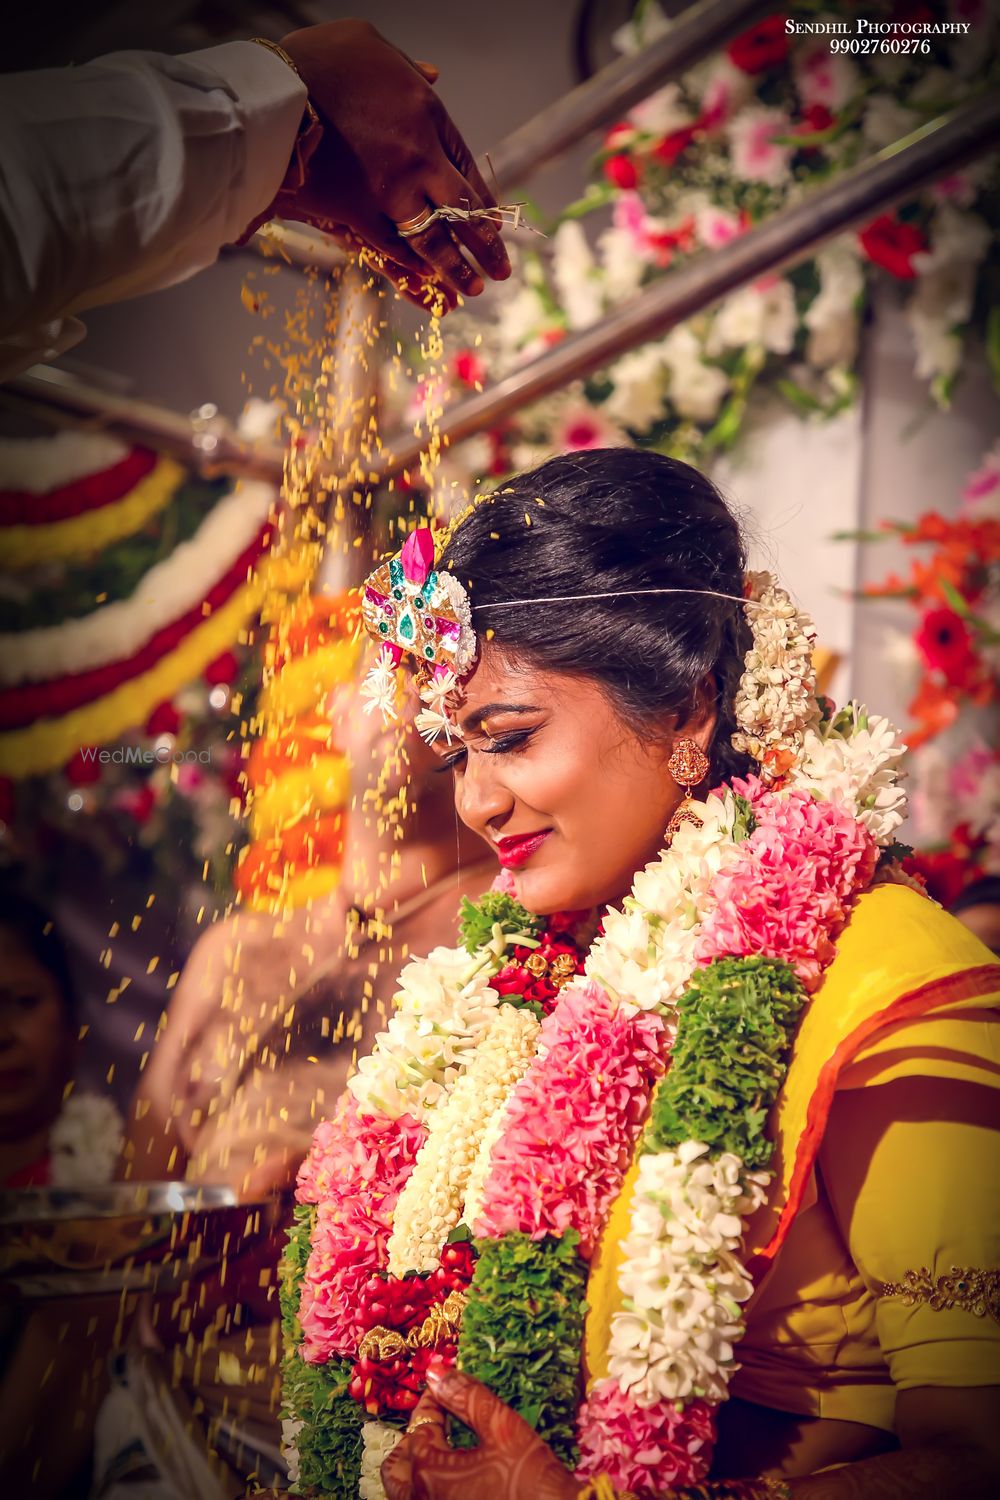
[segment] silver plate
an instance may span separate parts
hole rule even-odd
[[[231,1188],[176,1182],[120,1183],[86,1190],[50,1187],[0,1193],[0,1288],[28,1298],[110,1294],[125,1291],[165,1291],[221,1265],[273,1230],[278,1214],[278,1201],[240,1203]]]

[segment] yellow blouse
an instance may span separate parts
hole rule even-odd
[[[892,1432],[896,1388],[1000,1385],[1000,967],[979,940],[927,899],[906,888],[886,885],[859,899],[836,956],[802,1023],[777,1109],[776,1185],[747,1233],[755,1284],[731,1394],[780,1411],[858,1421]],[[603,1376],[610,1318],[617,1303],[616,1276],[621,1238],[627,1232],[633,1172],[612,1214],[588,1283],[586,1362],[591,1377]]]

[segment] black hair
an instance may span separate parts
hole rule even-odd
[[[598,681],[623,719],[639,732],[651,736],[667,714],[681,724],[695,713],[705,683],[713,695],[717,721],[711,752],[710,784],[749,772],[751,761],[733,749],[734,701],[751,635],[742,606],[746,553],[739,526],[716,487],[694,467],[659,454],[616,447],[558,457],[515,477],[481,501],[457,526],[442,560],[470,593],[475,632],[513,659]],[[516,600],[587,594],[615,596],[492,609],[481,607]],[[642,594],[647,589],[692,590],[678,593]]]
[[[987,875],[978,877],[965,887],[948,908],[953,916],[965,910],[981,905],[1000,905],[1000,876]]]
[[[24,892],[0,882],[0,929],[12,934],[20,946],[33,957],[55,981],[63,1002],[67,1025],[74,1025],[77,1013],[76,991],[65,947],[57,933],[52,919],[42,906]]]

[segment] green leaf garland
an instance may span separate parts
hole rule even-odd
[[[477,1242],[478,1257],[457,1349],[459,1368],[487,1385],[498,1397],[518,1411],[565,1463],[575,1466],[579,1456],[575,1440],[576,1415],[581,1396],[580,1352],[583,1340],[587,1267],[578,1254],[579,1234],[569,1229],[564,1235],[534,1240],[520,1231]],[[471,1446],[475,1439],[465,1430],[453,1435],[460,1446]]]
[[[498,892],[489,891],[483,895],[478,903],[474,903],[468,898],[464,898],[461,906],[459,924],[461,943],[472,955],[492,941],[494,925],[499,925],[504,934],[533,941],[544,928],[540,918],[530,913],[511,896]]]
[[[659,1151],[677,1147],[686,1141],[704,1141],[714,1155],[729,1151],[739,1156],[747,1170],[765,1166],[773,1153],[773,1143],[764,1136],[768,1113],[785,1076],[787,1056],[806,993],[789,965],[779,960],[756,956],[743,959],[720,959],[693,974],[689,988],[678,1002],[678,1029],[669,1069],[654,1095],[644,1149]]]

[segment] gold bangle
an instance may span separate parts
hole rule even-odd
[[[299,128],[295,145],[295,157],[299,180],[295,188],[301,188],[304,184],[309,160],[318,144],[322,129],[321,121],[308,93],[308,86],[294,60],[278,43],[264,37],[255,37],[250,39],[254,44],[262,46],[281,59],[307,89],[303,120]]]

